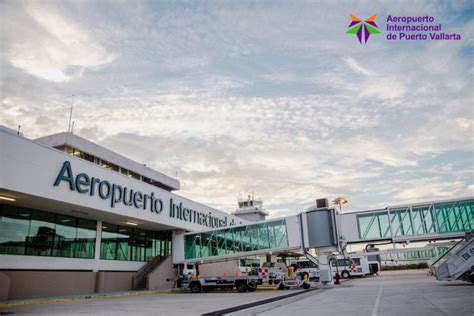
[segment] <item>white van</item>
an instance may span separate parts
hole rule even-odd
[[[367,256],[363,255],[351,255],[344,258],[331,259],[331,264],[333,276],[339,271],[340,276],[345,279],[349,278],[353,276],[364,276],[370,274],[369,264],[368,263]]]

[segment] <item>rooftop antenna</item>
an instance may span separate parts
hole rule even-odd
[[[74,95],[75,94],[72,94],[72,98],[70,110],[69,122],[68,123],[68,132],[72,132],[72,128],[71,124],[73,111]]]
[[[75,121],[72,121],[71,128],[71,134],[73,134],[73,132]]]
[[[176,169],[175,174],[175,179],[178,180],[178,172]]]
[[[21,135],[20,134],[21,125],[18,125],[17,134],[17,135]]]

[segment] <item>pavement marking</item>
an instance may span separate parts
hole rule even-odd
[[[318,290],[318,288],[314,288],[310,289],[304,290],[299,290],[296,292],[284,295],[274,297],[241,305],[236,306],[202,314],[200,316],[216,316],[228,314],[239,311],[266,304],[281,300],[299,295],[308,293],[314,291]]]
[[[185,289],[167,289],[165,290],[158,290],[136,291],[116,293],[110,293],[82,295],[77,296],[65,297],[59,297],[32,299],[9,301],[0,302],[0,308],[6,308],[10,307],[43,304],[57,303],[70,302],[82,300],[93,299],[102,299],[122,297],[142,296],[146,295],[163,294],[183,294],[187,293],[194,294]],[[261,287],[257,287],[257,291],[275,291],[279,288],[268,286]]]
[[[4,302],[0,302],[0,308],[40,304],[46,304],[62,302],[69,302],[82,300],[93,299],[102,299],[120,297],[125,297],[138,296],[158,294],[165,294],[172,293],[172,290],[152,290],[150,291],[144,291],[130,292],[120,293],[98,294],[82,295],[82,296],[47,298],[36,299],[16,301]]]
[[[443,314],[448,315],[450,314],[444,310],[433,302],[426,297],[427,296],[422,295],[421,296],[433,306],[439,310],[440,310]]]
[[[382,278],[381,284],[379,289],[377,297],[372,311],[372,316],[377,316],[377,314],[379,306],[381,296],[383,288],[383,284],[384,278]]]

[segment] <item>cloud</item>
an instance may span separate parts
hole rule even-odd
[[[351,69],[352,70],[357,73],[362,74],[366,76],[371,76],[372,74],[371,72],[363,67],[357,63],[357,61],[350,57],[348,57],[344,59],[344,60]]]
[[[379,36],[362,46],[343,32],[347,24],[347,3],[259,3],[251,5],[243,3],[196,3],[190,7],[184,4],[137,1],[132,8],[127,2],[115,2],[113,8],[106,2],[63,2],[59,5],[46,2],[1,2],[0,9],[6,28],[2,33],[0,123],[14,128],[21,124],[24,134],[32,138],[66,130],[72,93],[76,95],[73,116],[76,133],[122,154],[174,177],[177,173],[182,189],[180,194],[230,212],[235,210],[237,196],[253,192],[262,198],[271,216],[293,214],[310,206],[315,198],[345,196],[349,201],[345,208],[350,211],[416,200],[472,195],[474,169],[472,164],[473,124],[472,56],[466,53],[473,44],[469,33],[459,42],[392,43]],[[409,6],[398,3],[384,3],[381,11],[397,14],[433,14],[443,18],[445,30],[467,30],[472,24],[472,17],[450,21],[451,16],[463,16],[465,8],[421,1]]]
[[[12,65],[33,76],[53,82],[64,82],[76,77],[81,77],[85,69],[93,69],[112,62],[115,58],[114,54],[109,53],[84,30],[75,22],[56,13],[49,8],[41,7],[39,2],[31,2],[25,5],[25,12],[31,19],[27,21],[31,28],[20,27],[20,34],[14,37],[9,46],[8,53],[8,59]],[[7,24],[8,28],[15,29],[21,21],[15,21]]]

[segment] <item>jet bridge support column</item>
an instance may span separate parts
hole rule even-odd
[[[301,213],[300,218],[302,238],[302,247],[307,258],[320,266],[320,281],[324,284],[332,283],[332,272],[328,257],[334,252],[340,250],[339,235],[337,221],[338,221],[336,212],[334,208],[329,208],[329,203],[327,199],[317,199],[315,206],[309,208],[307,212]],[[314,248],[316,252],[317,258],[313,257],[308,251],[310,248]]]

